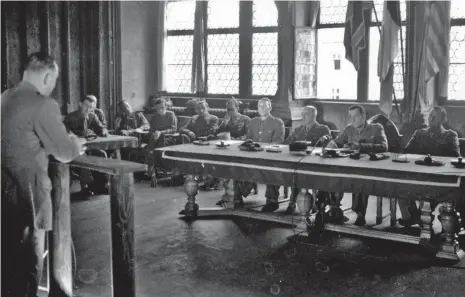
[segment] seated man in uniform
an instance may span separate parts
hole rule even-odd
[[[183,136],[186,135],[189,137],[189,141],[193,141],[200,137],[207,137],[207,139],[215,138],[219,128],[219,120],[216,116],[209,114],[208,110],[209,108],[208,103],[204,101],[198,101],[195,106],[195,110],[197,114],[192,117],[180,130],[180,132]],[[202,189],[208,190],[213,189],[219,189],[220,180],[217,178],[213,178],[207,177],[207,179],[202,187]]]
[[[86,137],[94,135],[101,137],[106,137],[108,133],[107,129],[102,124],[97,117],[92,111],[96,102],[93,97],[83,97],[79,104],[79,109],[65,116],[64,123],[68,131],[71,131],[79,137]],[[100,173],[96,173],[92,174],[89,170],[82,169],[80,172],[81,194],[86,197],[94,194],[92,190],[89,188],[89,184],[94,180],[94,185],[96,190],[102,190],[102,192],[106,192],[108,187],[106,179],[104,175]],[[106,153],[104,151],[94,150],[87,150],[85,154],[106,157]]]
[[[350,124],[346,126],[343,132],[327,145],[330,147],[342,147],[346,145],[351,149],[357,150],[361,153],[378,153],[387,152],[388,148],[388,143],[382,124],[377,124],[367,123],[365,109],[359,105],[354,105],[349,108],[349,112]],[[352,208],[357,214],[355,225],[362,226],[366,223],[365,218],[369,195],[358,193],[353,194]]]
[[[239,113],[239,101],[235,99],[229,99],[226,104],[227,113],[222,122],[219,128],[219,132],[230,132],[232,139],[239,139],[244,140],[247,132],[249,124],[251,119],[247,116]]]
[[[137,129],[142,130],[147,130],[151,127],[142,112],[134,112],[131,106],[128,101],[122,100],[119,104],[121,111],[122,115],[115,120],[115,130],[117,134],[128,136],[134,136]]]
[[[272,105],[270,99],[266,98],[261,98],[258,103],[258,110],[259,116],[251,120],[248,131],[246,135],[246,139],[251,139],[256,142],[280,144],[284,141],[285,129],[284,124],[282,120],[271,115]],[[262,208],[262,212],[272,212],[279,208],[278,199],[280,186],[271,185],[267,185],[265,194],[266,200],[266,205]],[[242,196],[241,193],[235,193],[234,201],[235,207],[239,207],[243,206]]]
[[[165,100],[159,98],[154,101],[154,106],[156,111],[151,117],[149,137],[149,142],[148,149],[152,150],[156,148],[176,144],[174,139],[170,138],[165,138],[165,135],[172,134],[177,132],[177,118],[173,111],[168,111]],[[188,137],[186,137],[186,142],[188,142]]]
[[[325,125],[320,124],[316,121],[317,115],[317,109],[312,106],[306,106],[302,108],[302,118],[304,123],[293,131],[283,143],[284,144],[289,144],[296,141],[310,141],[312,146],[316,145],[320,138],[324,136],[330,135],[330,129]],[[296,201],[298,189],[293,189],[289,205],[285,213],[287,214],[291,214],[295,211],[296,205]]]
[[[148,176],[152,176],[154,167],[152,155],[153,150],[160,147],[168,146],[178,144],[185,142],[188,143],[189,139],[187,135],[183,135],[186,139],[182,139],[174,137],[168,137],[166,136],[177,132],[177,118],[173,111],[168,111],[165,100],[161,98],[154,100],[154,104],[156,111],[151,117],[149,137],[149,142],[146,148],[146,163],[148,166]]]
[[[249,124],[251,119],[247,116],[239,113],[239,101],[234,98],[227,101],[226,104],[227,113],[219,127],[219,132],[229,132],[232,140],[245,140],[245,137],[248,130]],[[247,197],[257,186],[256,182],[242,181],[234,181],[237,187],[242,194],[242,196]],[[216,203],[220,206],[224,204],[224,200],[221,200]]]
[[[207,101],[198,101],[195,107],[196,114],[180,129],[181,134],[187,135],[191,141],[195,140],[196,138],[203,137],[215,137],[218,132],[219,126],[219,120],[217,116],[212,115],[208,113],[209,107]]]
[[[99,120],[104,128],[106,129],[107,127],[107,123],[103,110],[100,109],[96,107],[97,103],[98,100],[97,100],[96,96],[92,95],[86,95],[86,97],[88,97],[94,102],[93,104],[93,108],[92,112],[96,115]]]
[[[421,154],[425,155],[429,154],[433,156],[460,157],[460,153],[458,136],[455,131],[445,129],[443,125],[447,120],[447,111],[442,107],[436,106],[433,109],[429,115],[429,127],[417,130],[416,130],[404,150],[405,153],[414,154]],[[404,226],[409,226],[421,223],[420,212],[415,203],[415,201],[399,199],[399,207],[402,214],[402,218],[398,220],[400,224]],[[431,207],[433,212],[438,203],[432,203]]]

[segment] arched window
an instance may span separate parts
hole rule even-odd
[[[207,88],[209,94],[222,96],[237,95],[244,97],[268,95],[274,95],[277,89],[277,83],[278,55],[277,51],[278,35],[278,14],[276,5],[273,0],[244,1],[232,0],[209,0],[208,4],[207,27]],[[195,9],[195,1],[169,1],[167,5],[167,37],[165,50],[167,69],[167,91],[171,93],[191,93],[192,57]]]

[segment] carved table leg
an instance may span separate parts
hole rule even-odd
[[[187,202],[185,206],[185,209],[180,212],[179,214],[187,216],[196,216],[199,208],[197,204],[196,203],[196,196],[198,193],[198,182],[195,177],[194,175],[188,175],[185,181],[184,186],[185,193],[187,194]]]
[[[111,217],[112,251],[112,267],[113,289],[113,296],[128,297],[136,297],[135,288],[134,257],[134,192],[133,186],[134,184],[133,173],[126,173],[117,175],[111,176],[111,188],[110,195]]]
[[[72,247],[71,236],[71,224],[70,201],[69,179],[70,179],[69,165],[60,163],[50,163],[49,171],[52,184],[52,199],[54,216],[53,217],[53,230],[50,235],[50,249],[49,247],[51,266],[51,274],[50,291],[49,296],[66,296],[70,297],[73,296],[72,261],[71,245]]]
[[[309,190],[305,188],[301,188],[299,193],[297,194],[296,201],[300,213],[305,216],[309,214],[313,204],[313,196],[307,191]]]
[[[442,240],[443,240],[440,251],[443,253],[448,254],[454,259],[458,256],[456,254],[458,250],[458,246],[455,239],[455,235],[458,229],[457,228],[458,218],[455,209],[455,201],[445,202],[444,205],[445,207],[443,212],[440,216],[439,219],[442,225],[443,236]]]
[[[118,148],[116,149],[115,150],[116,158],[119,160],[121,160],[121,150],[122,149]]]
[[[235,187],[238,187],[233,179],[226,179],[223,181],[224,193],[222,199],[224,207],[229,208],[234,208],[234,203]]]
[[[432,225],[432,215],[431,202],[427,200],[425,200],[420,203],[421,219],[422,225],[420,235],[420,244],[424,245],[428,247],[429,246],[432,248],[430,244],[431,238],[433,234]]]

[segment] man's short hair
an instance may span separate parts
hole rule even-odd
[[[166,101],[162,98],[158,98],[154,101],[154,105],[158,105],[163,103],[166,104]]]
[[[234,104],[234,106],[238,109],[240,108],[240,104],[239,100],[238,100],[234,98],[230,99],[225,103],[228,104],[230,102]]]
[[[94,103],[97,103],[97,98],[93,95],[87,95],[83,97],[82,97],[80,101],[82,102],[87,101]]]
[[[261,98],[258,102],[259,104],[262,100],[264,102],[268,102],[268,103],[271,108],[272,105],[271,100],[269,98],[265,97]]]
[[[88,98],[88,100],[93,102],[97,103],[98,100],[97,100],[96,96],[92,95],[93,94],[90,94],[86,95],[86,98]]]
[[[363,106],[359,105],[354,105],[350,107],[349,110],[349,111],[352,110],[358,110],[360,114],[360,115],[365,116],[366,114],[366,112]]]
[[[197,101],[196,105],[199,106],[201,104],[205,104],[206,107],[209,107],[208,103],[207,102],[207,101],[200,100],[198,101]]]
[[[316,107],[311,105],[308,105],[303,108],[314,110],[313,111],[314,113],[316,117],[318,113],[318,112]]]
[[[25,70],[30,71],[37,72],[45,70],[53,69],[57,69],[57,64],[55,60],[48,54],[44,52],[35,52],[29,55],[25,66]]]

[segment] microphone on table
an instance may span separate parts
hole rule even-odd
[[[320,137],[311,150],[307,152],[308,155],[312,155],[311,154],[315,148],[316,148],[318,144],[322,144],[322,148],[324,149],[332,139],[332,136],[330,135],[325,135],[321,137]]]

